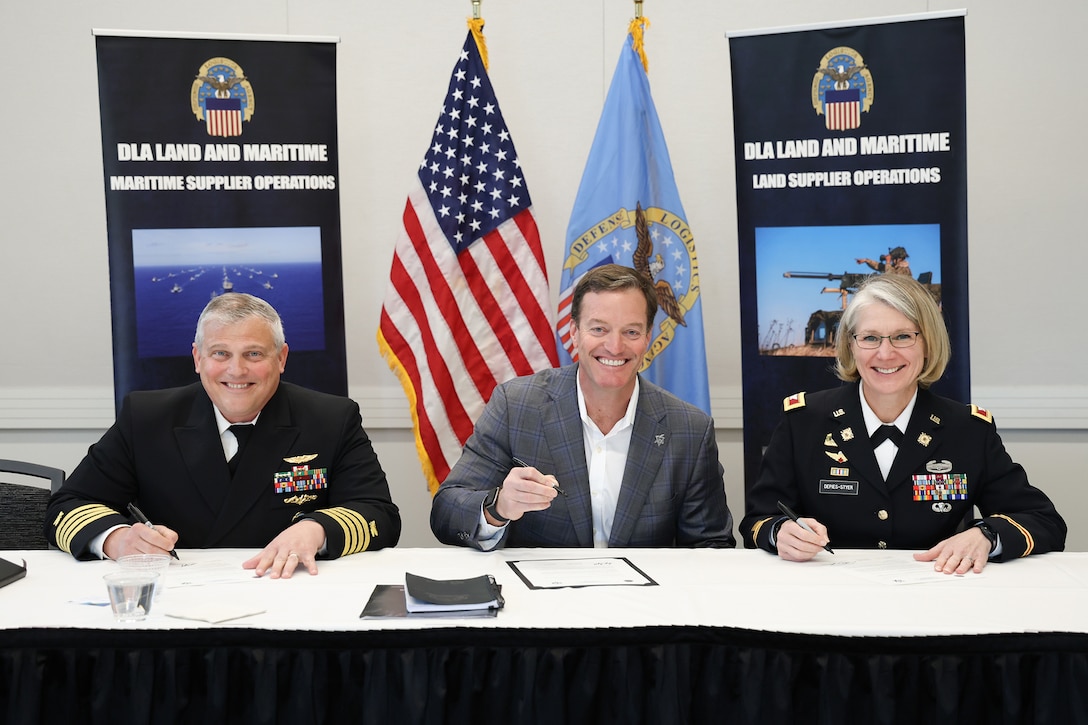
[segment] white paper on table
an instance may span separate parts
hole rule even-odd
[[[220,603],[188,603],[182,608],[168,606],[164,612],[165,616],[175,618],[206,622],[215,624],[234,620],[258,614],[262,614],[265,610],[242,604]]]
[[[636,567],[625,557],[614,558],[568,559],[551,559],[508,561],[509,565],[525,583],[531,589],[597,586],[657,586],[656,582]]]
[[[932,562],[919,562],[912,559],[903,559],[899,557],[884,557],[872,559],[837,561],[829,565],[877,583],[897,585],[956,580],[963,579],[961,575],[951,575],[935,571]]]
[[[205,561],[192,561],[172,562],[166,573],[164,584],[167,589],[172,589],[213,584],[236,583],[253,580],[256,576],[253,570],[244,570],[238,562],[227,562],[220,560],[209,560]]]

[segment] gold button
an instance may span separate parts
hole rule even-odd
[[[877,512],[878,518],[883,521],[888,519],[889,515],[887,511],[882,509]]]
[[[878,541],[877,545],[879,549],[887,549],[887,543],[884,541]]]

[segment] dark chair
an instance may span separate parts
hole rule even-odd
[[[51,482],[49,489],[21,483],[0,482],[0,550],[27,549],[47,549],[48,545],[43,533],[44,518],[51,492],[58,490],[65,480],[65,472],[60,469],[26,462],[0,459],[0,472],[47,479]]]

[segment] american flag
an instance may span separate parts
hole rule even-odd
[[[418,451],[432,493],[447,475],[495,386],[508,379],[558,365],[545,261],[520,164],[471,30],[456,64],[430,144],[409,191],[378,329],[379,348],[409,397]]]

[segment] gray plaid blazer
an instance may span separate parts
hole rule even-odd
[[[441,543],[479,547],[476,537],[482,503],[488,492],[501,484],[512,467],[515,456],[546,473],[553,474],[568,495],[557,497],[547,510],[531,512],[509,524],[499,546],[520,547],[593,547],[591,499],[576,388],[577,364],[511,380],[497,387],[463,450],[462,455],[432,499],[431,528]],[[713,420],[702,411],[640,377],[640,391],[630,446],[609,543],[609,547],[735,547],[731,515],[726,502],[722,467],[719,461]]]

